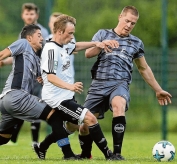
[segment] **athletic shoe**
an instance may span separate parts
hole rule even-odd
[[[92,159],[92,155],[88,156],[85,156],[81,154],[80,154],[76,155],[76,156],[82,159]]]
[[[111,150],[108,150],[107,155],[108,153],[108,157],[106,157],[106,160],[112,160],[110,161],[117,160],[121,160],[119,157],[114,154],[113,154]]]
[[[31,145],[33,149],[34,145],[38,144],[39,143],[34,141],[33,141]]]
[[[66,160],[82,160],[79,156],[75,155],[74,156],[68,157],[64,157],[61,159]]]
[[[33,144],[33,149],[37,155],[39,159],[44,160],[45,159],[46,151],[47,150],[44,150],[40,149],[40,144],[36,143]]]
[[[121,154],[117,153],[115,155],[121,160],[125,160],[125,159]]]

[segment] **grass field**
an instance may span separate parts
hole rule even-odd
[[[23,131],[23,129],[19,136],[18,145],[14,146],[10,146],[6,145],[0,147],[0,164],[32,164],[30,163],[38,164],[42,163],[49,164],[86,164],[105,164],[109,163],[113,164],[117,163],[130,164],[149,164],[154,163],[152,164],[160,163],[153,159],[151,151],[154,144],[160,140],[161,140],[161,133],[134,133],[126,132],[125,135],[123,147],[122,154],[126,159],[125,161],[105,161],[104,157],[100,151],[94,143],[93,148],[92,154],[93,158],[92,160],[72,161],[65,161],[61,159],[63,155],[61,151],[56,144],[51,145],[47,153],[45,161],[39,160],[34,153],[31,148],[31,136],[30,132]],[[79,144],[78,145],[77,133],[73,134],[75,135],[70,136],[70,140],[73,151],[77,154],[81,151]],[[177,146],[176,134],[170,133],[168,136],[168,140],[173,143],[176,148]],[[108,145],[112,150],[112,144],[111,133],[106,133],[105,131],[105,135],[108,141]],[[44,138],[45,133],[41,131],[40,140]],[[171,163],[177,163],[175,158]],[[168,163],[170,162],[162,162],[164,163]]]

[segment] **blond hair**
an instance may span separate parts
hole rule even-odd
[[[68,22],[73,24],[75,27],[76,23],[76,19],[73,17],[69,16],[65,14],[61,14],[63,15],[58,16],[55,21],[54,24],[53,32],[56,33],[58,29],[59,30],[60,30],[64,32],[66,27],[66,25]]]

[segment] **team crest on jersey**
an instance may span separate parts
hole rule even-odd
[[[54,61],[54,70],[57,70],[58,65],[58,61]]]

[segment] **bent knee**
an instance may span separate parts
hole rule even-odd
[[[85,116],[84,122],[87,126],[91,126],[97,123],[97,118],[89,111],[88,111]]]
[[[85,124],[84,124],[80,126],[79,133],[81,135],[88,135],[89,134],[89,130],[87,125]]]

